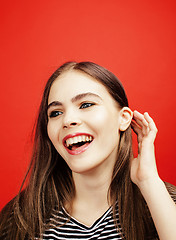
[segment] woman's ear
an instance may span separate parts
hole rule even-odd
[[[131,123],[131,121],[133,117],[133,113],[130,108],[126,107],[123,107],[120,111],[120,122],[119,129],[120,131],[124,131],[128,128]]]

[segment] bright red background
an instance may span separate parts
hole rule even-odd
[[[1,49],[1,58],[0,71],[1,83],[0,92],[1,114],[0,127],[1,139],[0,198],[0,208],[18,192],[29,160],[30,146],[30,135],[40,101],[44,84],[55,69],[64,62],[70,60],[82,61],[86,60],[93,61],[107,68],[116,74],[124,85],[128,95],[131,108],[149,112],[155,120],[159,131],[156,141],[156,150],[158,169],[163,180],[176,184],[175,167],[176,169],[175,144],[176,131],[175,124],[176,112],[175,108],[176,102],[176,72],[175,68],[176,58],[176,13],[176,0],[135,0],[131,1],[127,0],[122,1],[114,0],[69,0],[65,1],[53,0],[33,0],[29,1],[19,0],[1,1],[1,13],[0,17],[1,31],[0,45]]]

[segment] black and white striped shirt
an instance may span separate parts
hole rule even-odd
[[[81,223],[77,220],[68,214],[64,208],[63,207],[60,211],[58,210],[53,210],[50,220],[51,224],[49,229],[44,232],[43,236],[43,240],[67,240],[72,239],[72,240],[76,239],[89,240],[96,240],[104,239],[111,240],[115,239],[118,240],[122,240],[121,233],[120,234],[121,228],[117,229],[114,222],[113,215],[112,207],[110,207],[99,219],[95,221],[93,225],[89,227]],[[176,187],[172,185],[167,183],[166,185],[169,192],[175,203],[176,203]],[[116,220],[120,227],[118,208],[118,206],[117,205],[116,212]],[[156,233],[153,233],[154,235],[152,239],[157,239],[154,237]]]
[[[117,240],[122,239],[121,236],[120,232],[116,229],[114,222],[112,210],[111,206],[99,219],[95,221],[93,225],[89,227],[81,223],[77,220],[69,215],[63,207],[60,211],[54,210],[50,219],[52,221],[52,225],[43,235],[43,239],[48,239],[53,240],[57,239],[61,240],[76,239],[85,239],[89,240],[102,239],[115,239]],[[118,211],[116,213],[117,221],[119,224],[119,218]]]
[[[102,239],[112,240],[114,239],[118,240],[122,240],[120,232],[121,228],[117,229],[116,228],[113,217],[112,208],[111,206],[99,219],[95,221],[93,225],[89,227],[84,225],[74,218],[68,214],[64,208],[61,208],[61,210],[53,210],[50,216],[49,223],[49,227],[43,234],[39,239],[47,240],[66,240],[73,239],[71,240],[78,239],[85,239],[89,240]],[[0,239],[7,240],[11,234],[12,230],[12,225],[11,221],[13,217],[13,210],[3,230],[0,234]],[[176,187],[172,185],[167,183],[166,186],[171,196],[176,204]],[[119,225],[119,220],[118,205],[116,211],[116,220]],[[156,239],[154,236],[152,239]]]

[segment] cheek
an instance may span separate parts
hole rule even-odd
[[[117,115],[118,114],[113,114],[113,113],[109,111],[105,111],[103,112],[102,112],[95,117],[93,121],[93,126],[98,137],[100,144],[107,147],[106,148],[107,150],[111,149],[111,150],[118,146],[120,134],[119,129],[119,119]]]
[[[51,141],[53,144],[54,145],[56,144],[54,144],[56,140],[58,140],[59,135],[58,137],[58,131],[55,125],[50,123],[49,121],[47,127],[48,136]]]
[[[47,130],[48,136],[51,141],[52,142],[53,142],[52,137],[52,133],[51,128],[49,123],[47,126]]]
[[[95,111],[93,114],[89,115],[87,119],[89,118],[89,119],[93,124],[94,125],[102,125],[108,122],[109,117],[107,116],[109,115],[107,111],[103,109],[99,110],[101,111]]]
[[[117,115],[116,115],[111,112],[106,110],[102,110],[93,115],[90,120],[91,120],[92,126],[93,126],[97,129],[102,130],[100,131],[108,133],[112,134],[115,130],[116,133],[118,133],[119,126],[118,119]]]

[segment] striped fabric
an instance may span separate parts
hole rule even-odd
[[[63,208],[59,211],[54,210],[51,217],[52,225],[49,230],[45,231],[43,235],[43,239],[48,239],[53,240],[57,239],[61,240],[72,239],[87,239],[91,240],[98,239],[114,239],[118,240],[121,239],[120,234],[115,227],[113,218],[112,207],[110,207],[92,226],[88,227],[84,225],[68,214]],[[116,213],[117,221],[119,224],[118,217],[118,212]],[[59,221],[59,226],[58,224]]]
[[[117,232],[114,223],[112,211],[112,206],[97,220],[95,222],[91,227],[88,227],[78,221],[69,215],[63,207],[61,210],[53,210],[49,220],[50,228],[44,232],[40,239],[58,240],[81,239],[93,240],[98,239],[104,239],[111,240],[115,239],[118,240],[122,239],[120,235],[120,228]],[[12,223],[11,223],[13,216],[13,210],[8,220],[4,229],[0,234],[0,239],[8,240],[10,235],[12,231]],[[165,183],[168,190],[171,196],[176,204],[176,187],[168,183]],[[118,208],[117,206],[116,217],[117,222],[119,225],[119,219]]]
[[[120,231],[117,231],[117,230],[114,223],[112,211],[112,207],[111,207],[90,227],[88,227],[78,221],[74,218],[69,215],[63,207],[60,211],[54,210],[51,216],[50,220],[53,224],[50,224],[50,228],[43,234],[43,239],[55,240],[82,239],[92,240],[99,239],[106,239],[111,240],[115,239],[118,240],[122,239],[121,236]],[[168,190],[171,196],[175,203],[176,203],[176,187],[168,183],[165,183]],[[119,225],[119,219],[118,208],[117,206],[116,217],[117,222]],[[152,238],[155,239],[157,238]]]

